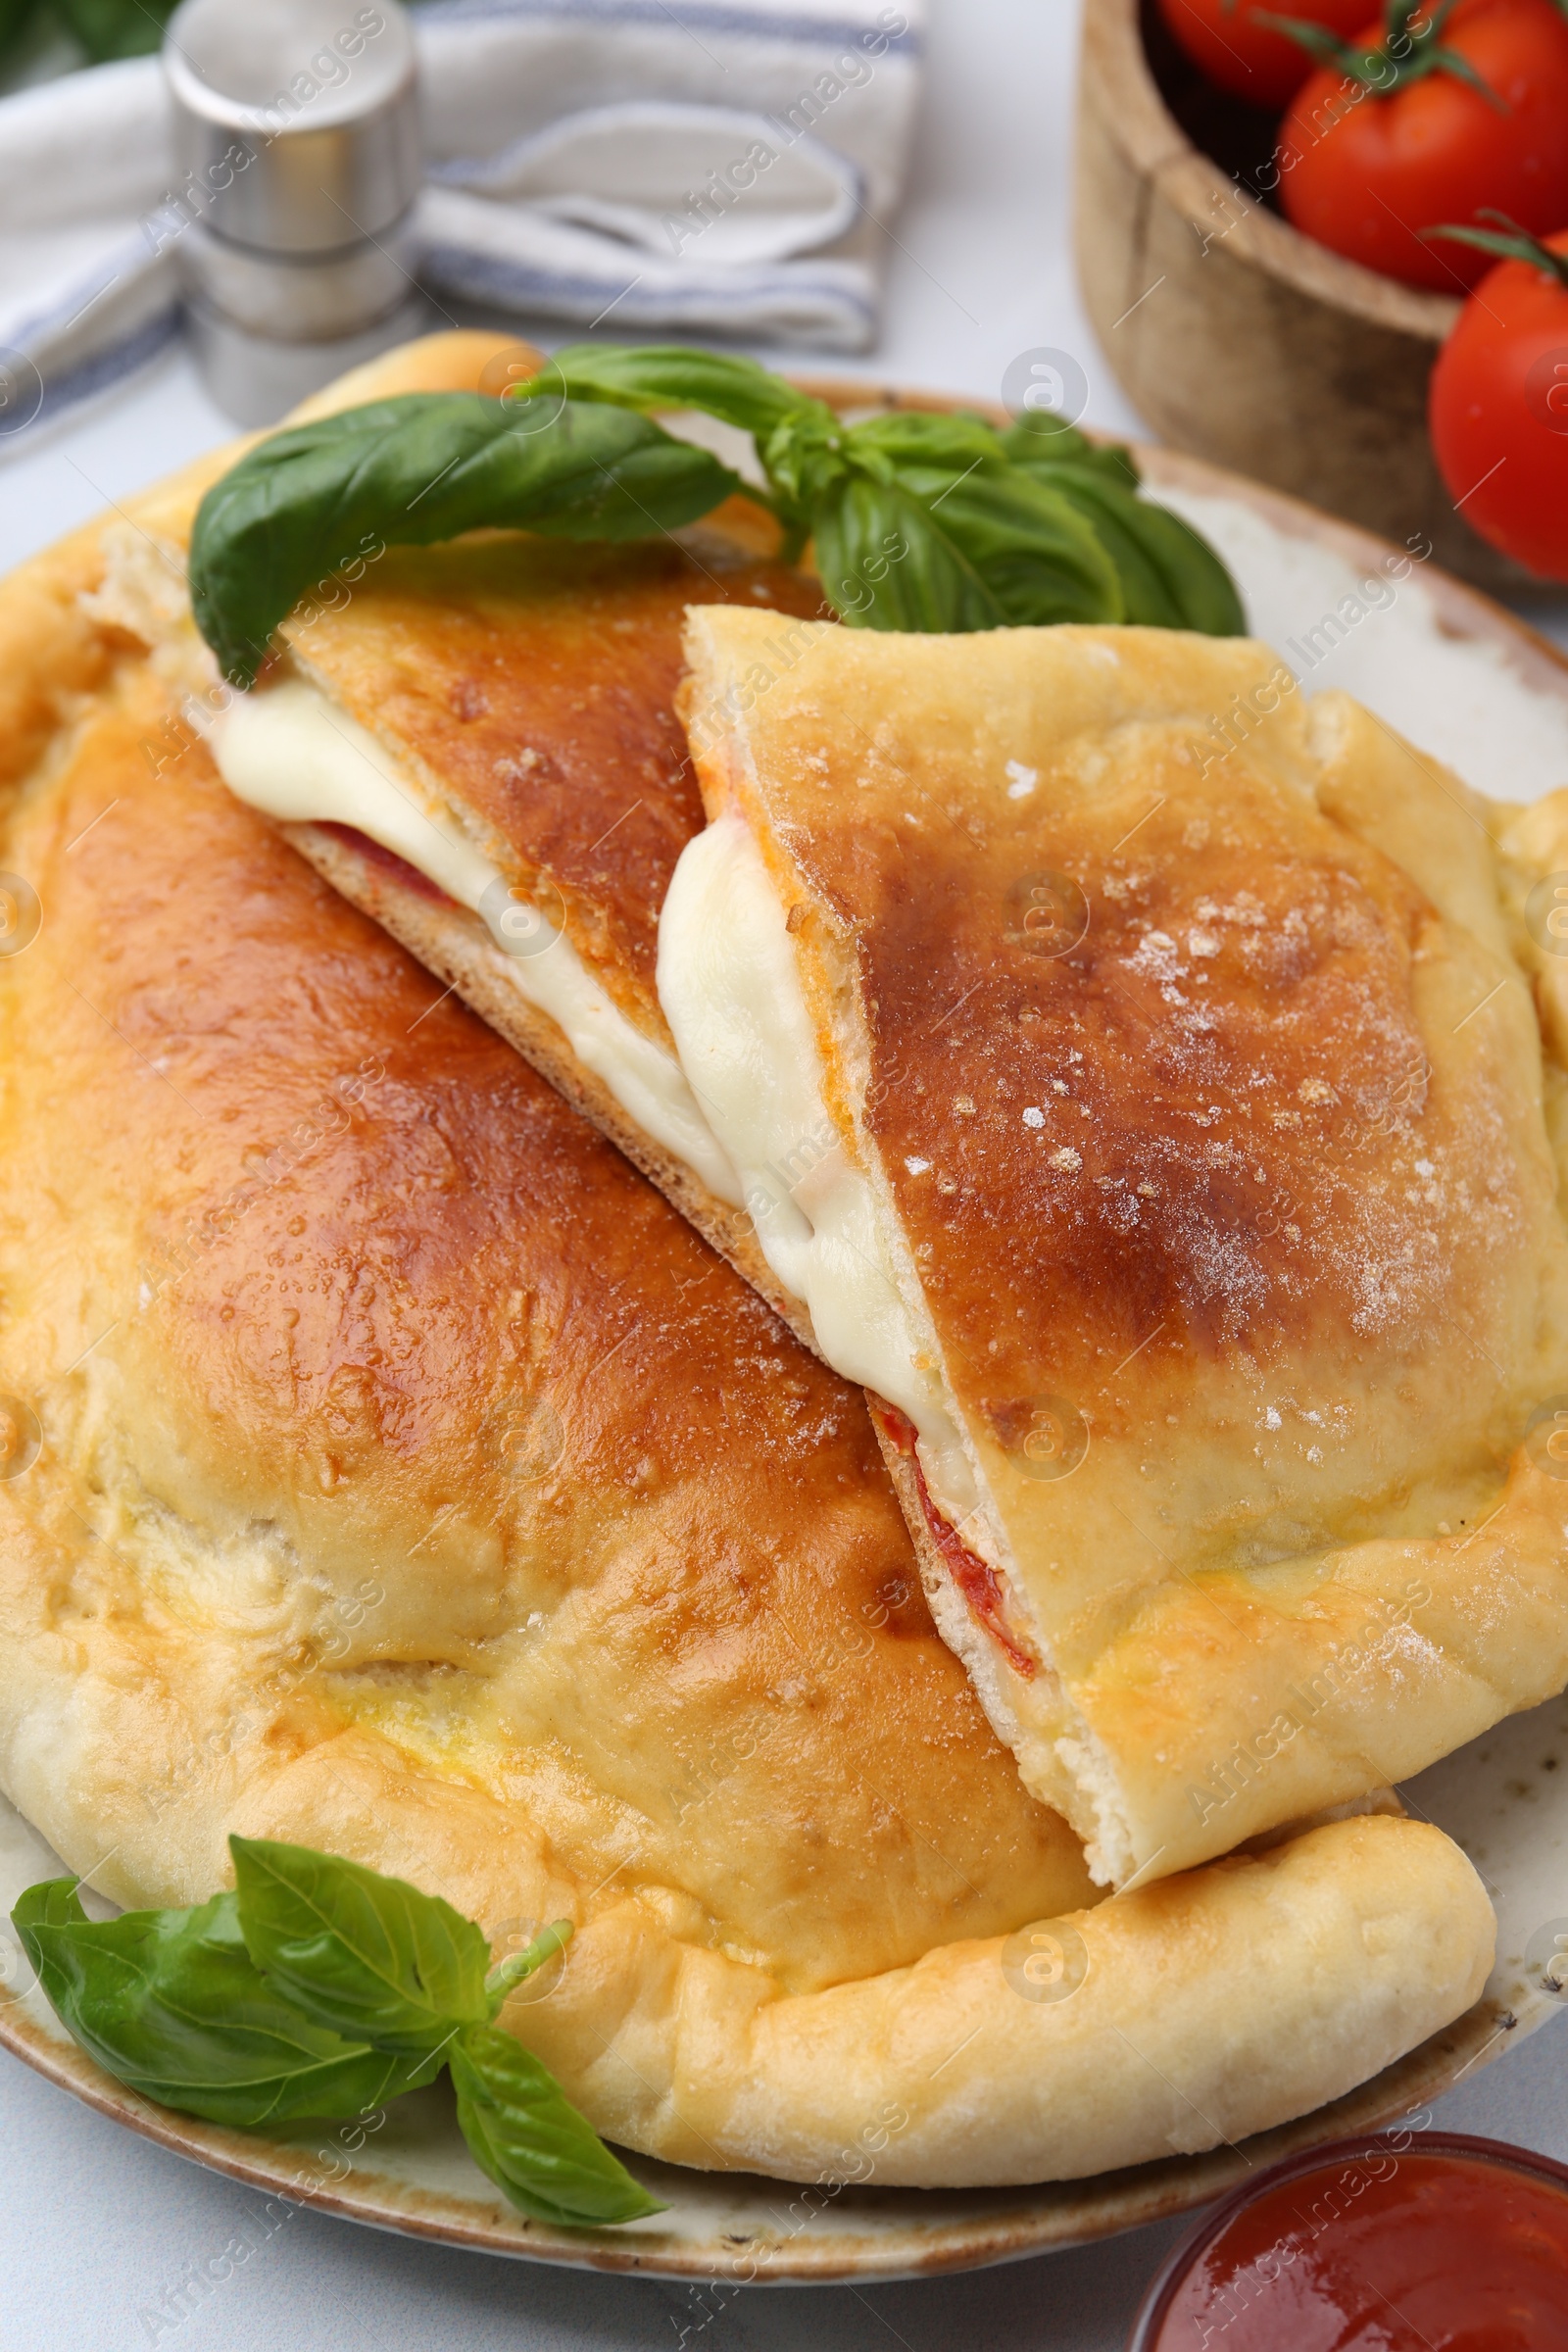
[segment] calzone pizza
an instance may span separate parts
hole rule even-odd
[[[505,2013],[596,2126],[625,2145],[696,2166],[851,2179],[924,2185],[1061,2178],[1236,2138],[1336,2096],[1466,2009],[1490,1966],[1493,1917],[1472,1866],[1438,1830],[1383,1811],[1337,1819],[1128,1895],[1096,1890],[1078,1834],[1025,1788],[930,1616],[860,1395],[804,1349],[656,1192],[509,1048],[224,790],[204,748],[162,769],[151,756],[178,703],[156,653],[109,608],[96,527],[31,566],[0,592],[0,856],[9,920],[0,970],[0,1785],[74,1869],[118,1902],[189,1903],[224,1882],[230,1831],[339,1852],[444,1893],[500,1938],[563,1917],[577,1930],[559,1973]],[[1042,1922],[1072,1970],[1029,1974]]]

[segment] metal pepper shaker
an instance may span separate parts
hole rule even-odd
[[[163,56],[172,102],[179,181],[160,214],[157,234],[175,254],[198,362],[216,402],[243,425],[265,425],[336,375],[430,325],[430,309],[415,283],[410,223],[421,174],[416,53],[410,21],[397,0],[185,0],[168,24]]]

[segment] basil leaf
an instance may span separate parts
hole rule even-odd
[[[1075,427],[1049,422],[1044,416],[1037,418],[1021,417],[1001,437],[1004,453],[1011,463],[1026,466],[1073,466],[1102,476],[1117,486],[1137,491],[1142,477],[1129,449],[1119,444],[1095,444]]]
[[[408,395],[324,418],[263,442],[206,495],[197,517],[189,575],[197,622],[233,683],[251,685],[274,628],[314,580],[388,542],[426,544],[489,525],[580,539],[623,541],[681,527],[739,490],[771,509],[783,528],[781,559],[793,563],[813,536],[828,597],[850,622],[917,631],[1124,619],[1229,634],[1246,626],[1235,589],[1218,558],[1176,515],[1139,500],[1132,459],[1048,417],[1021,417],[1004,433],[976,415],[894,411],[847,427],[835,412],[748,360],[664,346],[639,348],[572,345],[505,402],[463,393]],[[643,410],[694,407],[754,434],[769,493],[752,491],[709,454],[669,435]]]
[[[624,2168],[566,2099],[552,2075],[511,2035],[493,2027],[467,2027],[452,2044],[449,2054],[460,2127],[476,2162],[516,2207],[533,2218],[552,2223],[582,2226],[623,2223],[665,2210]]]
[[[1092,527],[1060,493],[1033,480],[1023,468],[1009,467],[1002,474],[974,473],[943,493],[932,511],[975,566],[998,601],[1006,624],[1041,625],[1063,621],[1115,622],[1123,618],[1123,600],[1116,568]]]
[[[27,1938],[37,1927],[79,1924],[87,1918],[76,1892],[79,1881],[70,1876],[56,1880],[37,1883],[24,1890],[10,1915],[36,1969],[37,1962]]]
[[[490,1950],[480,1929],[441,1898],[348,1860],[289,1844],[230,1837],[241,1927],[251,1957],[280,1992],[317,2023],[388,2051],[444,2053],[459,2025],[489,2021],[485,1984]]]
[[[956,478],[931,468],[905,468],[891,487],[853,476],[817,515],[815,544],[818,569],[830,601],[848,624],[897,630],[960,632],[1005,625],[1116,621],[1123,615],[1117,570],[1090,527],[1067,501],[1010,466]]]
[[[863,420],[843,433],[844,455],[864,465],[868,457],[882,460],[890,468],[932,467],[959,476],[978,466],[1000,467],[1006,462],[1002,437],[983,419],[965,415],[940,415],[914,411],[899,411]]]
[[[1219,636],[1246,634],[1246,615],[1230,572],[1205,541],[1172,511],[1133,495],[1102,476],[1077,467],[1030,465],[1030,476],[1058,491],[1083,514],[1115,564],[1121,580],[1126,620],[1130,623],[1199,631]]]
[[[760,447],[760,460],[779,514],[795,527],[800,546],[814,526],[819,509],[837,493],[848,475],[844,456],[845,432],[834,413],[823,405],[786,416]],[[891,467],[883,467],[884,476],[891,478]]]
[[[49,1999],[74,2035],[106,2070],[151,2099],[208,2120],[248,2129],[299,2119],[359,2117],[452,2066],[461,2127],[477,2162],[522,2211],[546,2221],[578,2225],[622,2223],[664,2210],[609,2151],[541,2063],[487,2022],[513,1985],[564,1948],[572,1929],[559,1921],[485,1977],[490,1950],[479,1929],[438,1898],[347,1861],[296,1846],[230,1838],[240,1886],[192,1909],[131,1912],[103,1923],[86,1918],[73,1878],[41,1883],[24,1892],[11,1916]],[[368,2016],[383,2047],[341,2037],[331,2020]],[[290,1982],[303,1990],[301,2006],[285,1996]]]
[[[564,393],[572,401],[612,403],[640,411],[696,409],[762,439],[789,416],[823,406],[753,361],[679,347],[660,346],[632,347],[581,344],[557,351],[539,375],[518,386],[511,397],[520,402]]]
[[[348,2040],[305,2018],[258,1972],[241,1936],[235,1895],[224,1891],[195,1909],[128,1912],[107,1922],[88,1921],[75,1892],[76,1881],[65,1879],[34,1886],[22,1896],[11,1915],[44,1990],[71,2033],[109,2073],[159,2103],[229,2126],[254,2127],[304,2117],[352,2117],[373,2109],[398,2092],[433,2079],[440,2057],[417,2063]]]
[[[972,565],[928,514],[924,506],[900,484],[885,485],[856,474],[846,478],[815,514],[815,563],[828,600],[846,624],[893,631],[949,632],[984,629],[1002,625],[1002,607]]]
[[[483,526],[515,527],[574,539],[623,541],[649,537],[695,520],[736,490],[739,479],[709,453],[671,437],[650,419],[615,408],[567,402],[543,418],[527,404],[462,392],[403,395],[322,418],[264,441],[207,492],[198,511],[191,551],[190,583],[196,622],[233,684],[251,685],[274,628],[312,583],[372,543],[431,544]]]
[[[940,532],[951,568],[961,565],[970,587],[946,626],[958,629],[1009,625],[1120,621],[1124,612],[1117,571],[1092,527],[1060,493],[1035,481],[1021,468],[1005,466],[997,471],[979,470],[956,479],[930,469],[906,467],[899,476],[899,488],[920,504],[928,532]],[[875,626],[910,626],[910,622],[876,620]]]
[[[1191,629],[1216,635],[1244,634],[1247,626],[1244,609],[1228,569],[1202,537],[1169,510],[1136,495],[1142,479],[1129,451],[1117,445],[1096,446],[1077,430],[1041,419],[1020,418],[1002,439],[1009,459],[1035,479],[1069,500],[1088,520],[1118,568],[1128,623]]]

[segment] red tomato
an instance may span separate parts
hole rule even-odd
[[[1273,2],[1262,0],[1158,0],[1161,15],[1180,47],[1215,85],[1271,113],[1283,109],[1314,69],[1308,50],[1259,21]],[[1278,0],[1271,12],[1318,24],[1338,35],[1351,37],[1364,26],[1368,0]]]
[[[1551,0],[1459,0],[1439,33],[1441,47],[1460,54],[1495,94],[1495,103],[1442,67],[1382,94],[1332,70],[1316,73],[1302,87],[1282,127],[1276,158],[1285,214],[1299,230],[1345,256],[1413,286],[1453,293],[1474,285],[1489,266],[1485,257],[1449,243],[1425,244],[1418,232],[1441,222],[1470,223],[1482,207],[1495,208],[1538,235],[1568,224],[1568,22]],[[1377,24],[1364,37],[1369,45],[1382,40]]]
[[[1432,439],[1441,471],[1458,510],[1487,540],[1545,578],[1568,582],[1568,283],[1530,264],[1509,259],[1492,267],[1439,356],[1431,380],[1429,409]],[[1568,230],[1544,241],[1568,265]]]

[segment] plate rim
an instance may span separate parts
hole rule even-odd
[[[340,2180],[310,2180],[303,2146],[210,2123],[157,2105],[108,2074],[74,2041],[32,2018],[20,1998],[0,2008],[0,2046],[45,2080],[137,2136],[267,2194],[366,2226],[465,2250],[603,2273],[751,2284],[835,2284],[865,2278],[888,2281],[962,2274],[1090,2243],[1189,2213],[1228,2192],[1252,2171],[1335,2140],[1362,2137],[1409,2117],[1545,2023],[1558,2006],[1538,1995],[1508,2002],[1485,1992],[1471,2009],[1339,2099],[1237,2143],[1072,2180],[969,2192],[844,2188],[875,2200],[873,2212],[924,2197],[971,2194],[1009,2201],[998,2211],[939,2224],[911,2254],[908,2230],[888,2230],[885,2255],[875,2245],[885,2231],[870,2220],[864,2237],[810,2232],[805,2224],[780,2242],[721,2232],[722,2254],[711,2241],[670,2244],[633,2230],[566,2230],[509,2213],[501,2198],[412,2187],[373,2168],[350,2166]],[[756,2182],[781,2199],[799,2199],[810,2185],[741,2173],[702,2174],[704,2180]],[[621,2150],[635,2172],[678,2179],[684,2169]]]

